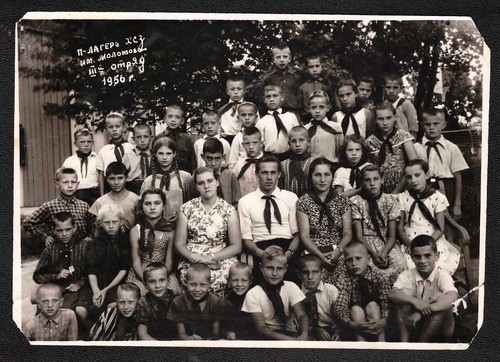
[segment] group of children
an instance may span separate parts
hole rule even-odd
[[[92,151],[93,133],[84,127],[73,134],[77,154],[68,158],[57,172],[55,184],[61,196],[46,203],[23,221],[24,229],[46,244],[33,277],[40,286],[36,292],[37,316],[23,327],[29,340],[155,340],[184,339],[372,340],[385,341],[388,323],[398,323],[400,341],[450,340],[453,333],[452,302],[459,298],[452,277],[461,255],[444,237],[444,216],[448,209],[456,219],[461,215],[461,171],[468,167],[459,149],[440,134],[446,124],[442,110],[424,110],[422,124],[425,135],[420,143],[414,143],[418,128],[416,113],[410,101],[401,96],[401,78],[388,75],[385,81],[385,101],[375,106],[369,99],[374,87],[370,78],[340,80],[333,94],[331,86],[323,82],[321,57],[308,57],[305,64],[311,79],[301,85],[290,63],[292,56],[288,45],[273,47],[273,68],[260,82],[266,112],[259,116],[259,105],[244,100],[246,82],[237,76],[228,79],[226,85],[230,101],[217,112],[208,109],[202,115],[203,137],[195,141],[180,130],[185,120],[183,109],[178,104],[167,107],[165,131],[154,137],[148,124],[134,125],[131,144],[124,139],[126,120],[119,112],[106,116],[106,129],[111,140],[97,154]],[[180,205],[197,196],[191,172],[206,165],[217,176],[219,197],[237,208],[241,198],[260,189],[275,175],[270,173],[265,181],[260,161],[267,154],[274,154],[279,162],[279,187],[301,197],[312,190],[310,164],[322,157],[336,170],[325,187],[350,199],[354,237],[343,248],[337,247],[338,271],[332,283],[325,282],[325,259],[313,253],[289,257],[301,249],[271,245],[259,252],[260,264],[252,266],[240,261],[230,266],[224,300],[210,292],[212,263],[191,262],[181,286],[175,277],[178,257],[171,249]],[[282,225],[282,218],[273,206],[275,220]],[[292,236],[298,240],[302,230],[292,230]],[[335,100],[341,109],[332,114]]]

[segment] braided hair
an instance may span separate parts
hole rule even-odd
[[[152,174],[152,180],[150,188],[156,188],[155,184],[158,172],[161,169],[156,157],[156,154],[161,147],[166,147],[172,151],[177,152],[177,146],[173,140],[166,135],[161,135],[154,139],[152,147],[152,158],[151,162]],[[180,187],[183,193],[184,200],[188,197],[185,195],[186,191],[183,186],[179,171],[178,164],[176,157],[174,157],[173,165],[174,171]],[[164,185],[164,190],[168,191],[170,185]]]

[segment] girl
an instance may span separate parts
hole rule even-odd
[[[338,194],[332,187],[333,175],[332,164],[324,158],[319,158],[312,161],[309,171],[309,185],[313,185],[311,190],[300,198],[297,203],[297,220],[300,238],[306,250],[310,253],[318,255],[328,270],[325,276],[325,281],[331,283],[335,280],[333,271],[342,253],[342,248],[351,241],[352,236],[351,221],[351,212],[350,201],[346,196]]]
[[[185,282],[185,274],[191,263],[201,262],[207,264],[211,270],[211,291],[219,297],[224,297],[226,289],[229,269],[237,260],[236,256],[240,254],[242,249],[242,243],[239,219],[234,207],[217,196],[217,188],[219,184],[217,173],[212,169],[207,167],[200,167],[194,173],[196,190],[200,193],[200,197],[194,199],[182,205],[178,220],[175,241],[175,249],[184,260],[179,263],[180,279]]]
[[[364,167],[371,164],[366,160],[368,159],[369,151],[365,141],[363,137],[356,135],[350,135],[345,138],[345,140],[340,150],[339,159],[341,166],[335,173],[333,181],[333,185],[336,191],[348,197],[351,197],[358,194],[361,189],[362,184],[361,171]]]
[[[159,189],[148,189],[142,194],[138,204],[138,214],[137,218],[139,222],[130,232],[131,255],[132,267],[128,275],[127,281],[136,283],[141,291],[141,295],[145,295],[148,292],[144,285],[143,272],[144,267],[153,262],[161,262],[165,264],[168,271],[173,271],[173,232],[175,229],[175,224],[166,220],[163,215],[164,209],[166,205],[166,195]],[[176,292],[180,292],[180,287],[172,274],[170,278],[170,288]]]
[[[445,239],[443,233],[445,222],[444,214],[449,204],[445,196],[431,187],[428,183],[428,165],[426,161],[417,159],[409,162],[405,168],[405,175],[410,189],[400,194],[399,197],[401,213],[401,217],[398,230],[400,239],[403,243],[406,250],[404,251],[408,268],[414,268],[415,266],[410,256],[409,249],[411,240],[418,235],[423,234],[432,236],[436,241],[439,257],[436,265],[453,275],[458,266],[460,255],[459,251]]]
[[[417,158],[415,149],[413,143],[414,137],[406,131],[399,129],[395,127],[396,119],[396,112],[393,106],[389,102],[385,101],[375,107],[376,125],[374,134],[367,138],[367,143],[368,147],[376,163],[380,166],[383,173],[383,192],[395,194],[403,191],[405,185],[404,170],[405,160],[409,161]]]
[[[152,149],[152,174],[145,179],[141,189],[141,196],[148,188],[158,188],[164,192],[169,201],[164,210],[164,215],[166,219],[170,221],[176,217],[178,210],[183,203],[190,199],[190,192],[191,176],[188,172],[178,169],[176,157],[177,146],[172,139],[164,135],[160,135],[154,138]]]
[[[397,230],[400,214],[399,203],[397,195],[386,194],[382,192],[382,173],[380,169],[377,165],[367,165],[362,172],[362,181],[363,183],[360,194],[352,198],[352,215],[355,237],[366,245],[371,256],[373,263],[387,275],[392,284],[401,272],[406,269],[406,264],[405,259],[399,248],[395,248]]]

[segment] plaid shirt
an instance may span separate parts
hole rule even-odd
[[[53,217],[56,213],[66,211],[72,214],[77,229],[74,235],[75,239],[80,240],[90,235],[91,227],[91,221],[88,214],[89,205],[85,202],[78,199],[76,197],[66,198],[60,195],[59,197],[43,204],[23,221],[23,226],[27,232],[31,234],[31,236],[44,239],[48,236],[54,236],[53,234],[51,225]]]
[[[53,283],[61,284],[65,287],[73,283],[77,284],[80,288],[84,286],[86,282],[85,259],[85,255],[88,249],[90,238],[77,241],[73,238],[69,243],[64,244],[57,240],[55,242],[44,249],[38,262],[32,279],[38,284]],[[60,271],[68,268],[73,265],[74,271],[68,278],[62,279],[57,278]],[[65,251],[69,251],[71,256],[69,261],[64,256]]]
[[[33,319],[26,323],[24,330],[25,336],[31,341],[77,341],[78,329],[76,315],[71,309],[59,309],[58,313],[51,320],[40,314]]]
[[[138,323],[145,325],[148,329],[148,334],[153,338],[161,340],[176,339],[177,333],[176,324],[167,319],[167,314],[171,303],[175,296],[171,290],[167,290],[163,298],[157,298],[149,292],[139,300],[136,312],[137,314],[136,319]]]
[[[344,272],[339,277],[335,283],[335,285],[339,290],[339,294],[336,302],[334,306],[334,318],[339,321],[347,324],[351,321],[350,316],[350,308],[361,303],[361,291],[358,283],[358,279]],[[392,286],[387,277],[380,271],[369,266],[368,265],[364,278],[368,279],[371,282],[369,286],[370,293],[378,298],[379,305],[381,310],[382,318],[387,318],[389,313],[389,308],[388,295],[392,288]]]

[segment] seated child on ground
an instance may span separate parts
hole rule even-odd
[[[73,310],[61,308],[62,302],[62,295],[60,286],[50,283],[40,285],[36,293],[36,299],[38,308],[41,312],[35,318],[27,322],[23,329],[27,339],[31,341],[76,341],[78,333],[77,319]]]
[[[241,311],[246,312],[251,314],[256,329],[261,339],[269,340],[308,340],[309,324],[308,318],[304,308],[304,302],[305,297],[303,293],[295,283],[283,280],[287,267],[287,259],[282,248],[278,246],[272,245],[266,248],[262,257],[260,267],[262,272],[263,278],[260,284],[252,288],[246,295]],[[299,329],[298,331],[294,321],[294,314],[298,323]]]
[[[335,284],[339,291],[339,295],[334,306],[334,317],[342,329],[341,334],[354,334],[358,341],[372,340],[385,341],[385,329],[389,312],[388,295],[391,289],[391,285],[388,278],[383,273],[369,265],[369,255],[365,244],[359,241],[352,241],[344,247],[345,268],[339,276]]]
[[[109,308],[102,313],[96,323],[92,328],[90,333],[92,341],[130,341],[137,340],[137,330],[136,309],[140,296],[140,290],[134,283],[123,283],[118,286],[116,293],[116,307]]]
[[[172,302],[168,313],[167,318],[177,324],[177,334],[179,339],[184,340],[200,340],[219,339],[220,329],[220,321],[224,308],[222,299],[209,292],[211,284],[211,276],[210,269],[206,264],[198,263],[193,263],[188,268],[186,274],[186,291],[182,294],[176,297]]]
[[[417,332],[419,342],[431,342],[438,338],[443,342],[449,342],[453,334],[454,326],[454,320],[452,312],[452,303],[458,299],[458,294],[451,276],[437,267],[436,263],[439,258],[435,240],[431,236],[425,235],[419,235],[411,241],[411,252],[416,268],[405,271],[399,276],[389,296],[390,301],[396,303],[401,342],[410,342],[410,332]]]
[[[326,341],[338,340],[339,337],[336,325],[333,319],[333,307],[338,297],[338,290],[334,285],[323,282],[324,272],[321,259],[316,254],[306,254],[300,258],[298,271],[302,284],[302,290],[306,297],[304,303],[306,312],[309,318],[310,336],[313,340]]]

